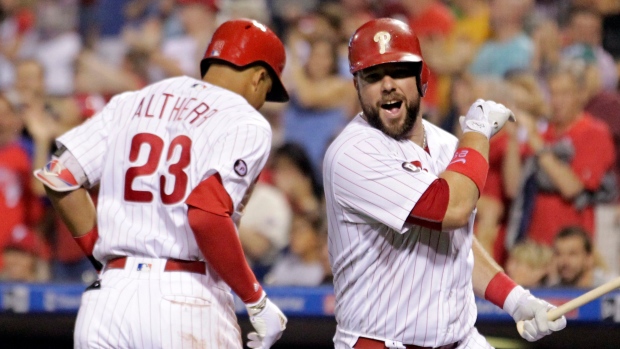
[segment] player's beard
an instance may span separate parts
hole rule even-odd
[[[420,98],[418,95],[417,99],[412,101],[408,104],[404,104],[406,111],[406,115],[403,124],[397,127],[389,126],[384,124],[380,117],[379,112],[381,101],[378,105],[374,106],[361,102],[362,111],[366,117],[369,124],[378,129],[387,135],[399,141],[408,138],[416,122],[420,109]],[[362,101],[361,97],[359,101]]]

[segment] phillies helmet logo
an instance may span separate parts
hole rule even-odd
[[[380,54],[384,54],[386,52],[386,48],[388,44],[391,39],[391,34],[385,31],[378,31],[374,36],[374,41],[378,43],[379,45],[379,52]]]

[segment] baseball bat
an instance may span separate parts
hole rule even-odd
[[[547,314],[548,321],[554,321],[567,313],[608,293],[620,287],[620,276],[602,285],[593,289],[588,292],[573,299],[551,310]],[[520,335],[522,335],[524,328],[524,321],[519,321],[517,324],[517,329]]]

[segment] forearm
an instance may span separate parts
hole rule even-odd
[[[507,197],[511,199],[517,196],[521,174],[521,162],[519,148],[519,143],[515,137],[510,137],[502,166],[502,175],[504,191]]]
[[[155,65],[161,68],[167,76],[176,76],[183,75],[184,73],[175,60],[170,59],[166,57],[160,52],[153,52],[151,56],[150,62]]]
[[[502,202],[493,197],[482,195],[478,201],[477,207],[475,233],[479,243],[488,253],[492,254],[494,243],[497,237],[500,225],[500,223],[504,213],[504,206]]]
[[[51,148],[51,139],[34,139],[33,169],[39,169],[45,167],[49,159]],[[33,178],[32,181],[32,188],[34,193],[39,196],[42,196],[46,194],[46,190],[44,189],[44,185],[39,181]]]
[[[538,163],[542,169],[549,177],[564,199],[572,199],[584,190],[584,185],[574,172],[570,166],[564,162],[558,159],[551,152],[547,151],[539,155],[538,159]]]
[[[558,159],[549,149],[545,150],[545,145],[543,139],[537,134],[530,134],[529,145],[536,154],[539,154],[537,160],[540,167],[549,177],[555,187],[565,199],[572,199],[584,190],[583,184],[568,164]]]
[[[258,301],[262,294],[262,290],[247,262],[233,222],[229,216],[223,216],[202,210],[189,205],[188,212],[188,220],[202,254],[211,266],[219,275],[246,304]]]
[[[473,241],[472,248],[474,256],[474,265],[472,277],[473,288],[476,296],[483,298],[485,298],[485,292],[490,282],[497,273],[504,271],[484,249],[474,236]]]
[[[89,193],[85,188],[81,188],[67,192],[57,192],[45,186],[45,190],[52,204],[58,213],[61,219],[66,225],[73,237],[79,237],[91,231],[96,225],[97,216],[96,209]]]
[[[443,221],[442,226],[443,230],[450,230],[464,226],[468,220],[475,207],[480,194],[479,183],[476,183],[473,179],[462,172],[457,172],[451,169],[452,162],[445,171],[438,176],[445,179],[449,185],[450,193],[448,205]],[[487,164],[487,169],[475,168],[467,169],[473,172],[478,172],[486,178],[486,174],[488,170],[488,161],[489,143],[487,138],[483,135],[473,132],[463,133],[459,143],[459,149],[467,148],[472,149],[481,155]],[[463,166],[476,166],[478,165],[463,163]]]
[[[323,108],[331,108],[340,106],[344,104],[345,95],[344,90],[344,86],[341,86],[338,82],[331,80],[318,84],[310,80],[303,71],[300,69],[292,74],[296,88],[297,97],[302,105],[306,107]]]

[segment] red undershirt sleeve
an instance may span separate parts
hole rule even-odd
[[[433,182],[431,184],[416,203],[406,221],[408,223],[417,225],[431,229],[441,231],[442,222],[448,207],[449,197],[449,186],[446,180],[442,178],[438,178]]]
[[[187,206],[192,206],[217,215],[230,217],[233,212],[233,202],[225,188],[223,186],[219,173],[216,173],[200,183],[197,187],[192,190],[186,201]]]
[[[199,248],[209,264],[231,288],[243,302],[248,303],[257,302],[262,295],[262,288],[248,265],[233,221],[230,216],[233,210],[232,200],[222,185],[219,175],[214,175],[205,180],[191,193],[186,202],[188,206],[188,220],[193,232]]]

